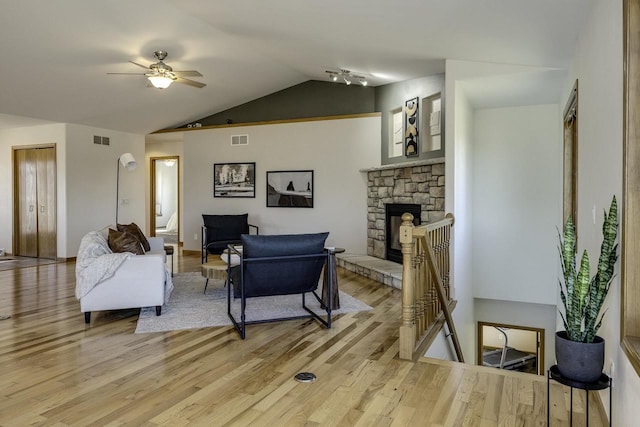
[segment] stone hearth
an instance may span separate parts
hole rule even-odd
[[[367,255],[385,259],[385,204],[392,203],[417,204],[421,206],[421,223],[437,221],[444,217],[445,176],[444,159],[437,159],[430,164],[385,166],[368,170],[368,224]]]

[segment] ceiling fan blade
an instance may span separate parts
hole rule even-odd
[[[176,76],[176,82],[188,85],[199,88],[206,86],[206,84],[192,80]]]
[[[133,61],[127,61],[135,65],[145,69],[147,70],[151,69],[149,67],[135,62]]]
[[[195,70],[189,70],[185,71],[172,71],[175,75],[183,77],[203,77],[203,75],[199,72]]]
[[[113,72],[109,72],[105,74],[116,75],[145,75],[145,73],[127,73]]]

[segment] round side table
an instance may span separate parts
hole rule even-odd
[[[227,277],[227,263],[222,260],[223,259],[213,259],[201,265],[201,272],[202,276],[206,278],[204,292],[205,294],[208,285],[209,279],[217,279],[224,280],[226,285]]]

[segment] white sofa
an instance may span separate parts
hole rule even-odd
[[[161,314],[162,305],[166,302],[172,289],[171,276],[165,263],[164,239],[158,237],[148,238],[151,249],[145,255],[135,255],[131,253],[112,253],[108,246],[104,232],[91,232],[83,237],[78,254],[76,268],[76,296],[80,302],[80,307],[85,316],[85,322],[89,324],[92,311],[111,310],[155,306],[157,315]]]

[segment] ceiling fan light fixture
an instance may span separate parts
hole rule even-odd
[[[343,78],[345,83],[347,84],[345,85],[351,85],[351,80],[348,76],[344,76]]]
[[[362,78],[359,79],[359,80],[362,86],[367,86],[368,83],[366,79]]]
[[[154,87],[160,89],[164,89],[169,87],[173,81],[173,79],[163,75],[152,75],[147,77],[148,79]]]

